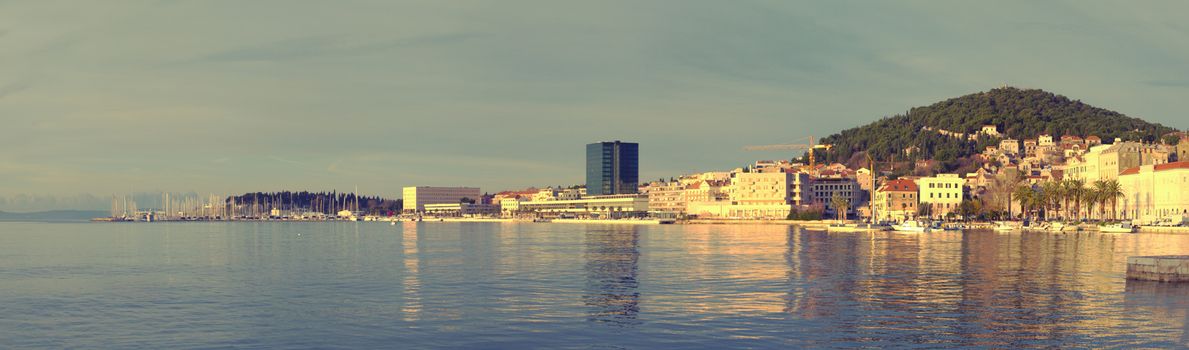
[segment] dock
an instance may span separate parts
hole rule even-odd
[[[1189,255],[1167,255],[1163,256],[1136,256],[1127,258],[1127,265],[1126,278],[1130,280],[1139,280],[1165,282],[1189,282]]]
[[[671,224],[675,221],[671,219],[554,219],[549,222],[556,223],[567,223],[590,224],[617,224],[640,225],[648,225]]]

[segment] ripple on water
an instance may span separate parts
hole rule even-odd
[[[604,225],[404,223],[394,226],[366,223],[163,223],[134,225],[0,224],[0,348],[377,348],[575,348],[580,349],[878,347],[1184,347],[1188,344],[1189,286],[1123,280],[1126,256],[1189,253],[1189,235],[1007,234],[979,232],[908,235],[885,233],[836,235],[774,225],[608,226]]]

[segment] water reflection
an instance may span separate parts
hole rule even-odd
[[[586,234],[584,250],[586,281],[582,303],[588,308],[588,320],[620,326],[630,326],[640,324],[638,319],[640,295],[637,277],[640,253],[638,245],[639,227],[633,226],[616,226],[589,230]]]
[[[401,237],[404,273],[402,296],[403,303],[401,310],[404,321],[411,322],[419,320],[422,312],[420,270],[421,259],[419,257],[419,241],[418,229],[421,223],[401,223]]]
[[[788,288],[783,311],[797,319],[820,320],[826,325],[815,328],[835,335],[831,342],[870,342],[873,338],[908,343],[1003,347],[1036,346],[1047,344],[1071,344],[1094,340],[1117,345],[1153,345],[1137,339],[1096,339],[1102,333],[1127,331],[1127,323],[1137,328],[1147,319],[1117,312],[1120,290],[1119,245],[1128,246],[1135,236],[1115,236],[1092,233],[1058,235],[1040,234],[1000,234],[992,232],[951,232],[916,235],[894,233],[838,234],[791,229],[787,236],[785,258]],[[1127,284],[1128,306],[1152,317],[1153,306],[1176,306],[1156,313],[1156,319],[1173,319],[1176,329],[1183,330],[1188,320],[1185,306],[1189,306],[1189,286]]]
[[[1167,328],[1180,328],[1179,341],[1180,345],[1189,344],[1189,288],[1185,284],[1127,280],[1125,289],[1124,309],[1133,319],[1150,320],[1166,323]]]
[[[1189,235],[1138,234],[1134,235],[1007,233],[981,231],[920,234],[880,233],[828,233],[776,225],[691,225],[629,226],[538,224],[401,223],[396,226],[361,223],[183,223],[145,225],[0,225],[0,307],[0,348],[236,348],[386,348],[396,344],[408,348],[733,348],[910,347],[1059,348],[1185,348],[1189,343],[1189,285],[1124,281],[1126,256],[1189,253]]]

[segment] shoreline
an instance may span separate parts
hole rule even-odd
[[[431,218],[418,221],[408,220],[266,220],[163,220],[147,222],[137,221],[38,221],[25,220],[1,222],[82,223],[191,223],[204,222],[209,223],[218,222],[222,223],[233,222],[252,222],[313,223],[340,222],[368,222],[375,223],[408,222],[448,222],[459,223],[464,222],[481,223],[549,223],[572,224],[607,224],[630,225],[776,225],[796,226],[817,230],[824,230],[830,225],[839,222],[835,220],[798,220],[764,219],[751,220],[741,219],[701,219],[683,220],[661,219],[618,219],[614,220],[594,219],[555,219],[544,222],[540,222],[524,219],[500,218]],[[1165,226],[1139,226],[1136,233],[1189,234],[1189,227]],[[981,223],[975,222],[966,224],[965,230],[975,230],[990,229],[993,223]],[[1099,232],[1088,226],[1082,232]]]

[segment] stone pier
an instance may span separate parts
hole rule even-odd
[[[1189,282],[1189,255],[1169,255],[1165,256],[1142,256],[1128,257],[1127,262],[1127,270],[1126,275],[1127,279],[1166,282]]]

